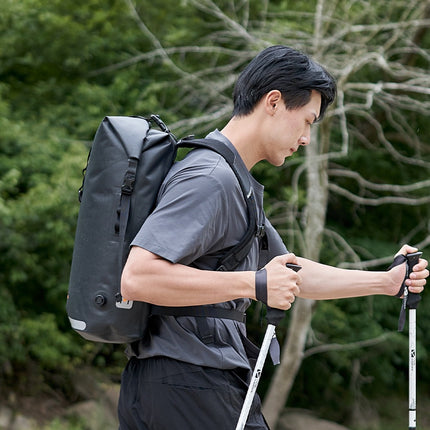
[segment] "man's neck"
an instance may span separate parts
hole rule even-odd
[[[232,118],[221,131],[224,136],[228,138],[235,147],[242,159],[249,171],[261,159],[258,152],[259,148],[258,141],[258,131],[254,129],[258,123],[251,115],[246,116]]]

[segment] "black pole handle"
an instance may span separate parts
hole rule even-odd
[[[417,309],[418,304],[421,299],[420,294],[416,293],[410,293],[406,285],[405,284],[403,294],[403,298],[399,317],[398,326],[398,330],[399,332],[403,331],[406,319],[406,309]],[[412,272],[413,268],[418,262],[423,252],[414,252],[416,253],[407,254],[405,257],[407,263],[405,280],[409,277]],[[402,292],[400,291],[398,297]]]
[[[406,254],[408,270],[407,277],[412,273],[413,269],[414,266],[418,263],[421,256],[422,256],[422,252],[414,252],[416,253]],[[409,309],[417,309],[418,304],[421,299],[421,295],[418,293],[412,293],[408,292],[407,296],[406,307]]]

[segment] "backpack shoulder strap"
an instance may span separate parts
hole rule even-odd
[[[200,139],[187,138],[180,140],[177,144],[178,147],[196,148],[205,148],[216,152],[224,157],[234,173],[238,181],[246,203],[248,215],[248,224],[247,229],[241,240],[219,259],[217,266],[217,271],[230,271],[234,270],[250,251],[253,242],[256,237],[260,237],[264,235],[264,226],[258,226],[257,206],[252,185],[250,181],[249,173],[245,166],[241,163],[236,163],[236,153],[224,144],[216,139]],[[234,309],[225,309],[217,307],[205,306],[191,306],[183,308],[162,307],[152,305],[152,315],[188,316],[192,316],[196,317],[199,336],[205,344],[213,343],[214,340],[213,333],[207,321],[207,317],[232,319],[244,323],[246,320],[246,314]]]
[[[230,271],[235,269],[250,251],[253,241],[257,237],[262,237],[264,234],[264,225],[258,225],[257,206],[252,185],[249,177],[249,173],[243,163],[236,163],[236,154],[227,146],[220,141],[215,139],[201,139],[185,138],[178,142],[178,146],[192,148],[206,148],[216,152],[224,157],[234,173],[239,183],[246,203],[248,215],[248,227],[240,242],[233,247],[220,259],[216,270],[221,271]]]

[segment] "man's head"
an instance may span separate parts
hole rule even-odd
[[[305,54],[285,46],[277,45],[265,49],[252,60],[240,75],[236,83],[233,95],[234,107],[233,116],[244,116],[250,114],[263,96],[273,90],[279,90],[287,109],[291,110],[303,107],[310,101],[312,90],[318,91],[321,95],[321,105],[320,114],[318,119],[322,119],[327,108],[334,100],[336,93],[336,84],[334,78],[321,66],[311,59]]]

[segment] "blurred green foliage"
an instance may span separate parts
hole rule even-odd
[[[206,0],[197,8],[195,2],[166,0],[161,3],[137,0],[135,12],[142,18],[140,22],[126,0],[20,0],[3,0],[0,19],[0,397],[12,389],[38,391],[49,385],[66,394],[65,382],[75,367],[86,364],[105,369],[117,382],[124,359],[121,346],[86,343],[71,331],[64,311],[76,221],[79,208],[77,193],[91,140],[100,121],[106,115],[159,113],[169,123],[209,113],[229,103],[234,77],[252,55],[268,43],[287,43],[313,31],[314,1],[250,1],[248,10],[243,2],[218,1],[216,6],[232,21],[222,21],[205,10]],[[370,397],[406,391],[407,339],[405,334],[392,334],[377,346],[325,353],[305,358],[288,404],[308,407],[310,403],[328,415],[345,420],[358,392]],[[363,260],[394,254],[404,238],[413,243],[420,241],[430,218],[430,205],[407,207],[396,205],[364,207],[331,193],[326,223],[329,229],[349,239],[351,246]],[[357,342],[395,331],[400,303],[385,296],[319,303],[313,320],[310,345]],[[390,158],[381,146],[369,146],[376,134],[361,117],[351,115],[348,119],[362,140],[356,138],[348,156],[332,165],[356,170],[369,181],[405,184],[428,178],[429,169],[417,169]],[[252,173],[266,186],[267,214],[281,219],[295,191],[291,184],[303,160],[295,157],[286,168],[276,169],[262,162]],[[345,21],[377,22],[386,11],[386,2],[377,3],[338,1],[337,6]],[[428,360],[430,320],[429,303],[424,299],[418,327],[420,385],[430,387],[430,370],[423,364]],[[305,185],[300,181],[294,221],[278,221],[277,225],[291,251],[299,247],[299,241],[291,239],[290,230],[299,226],[305,203]],[[325,263],[336,264],[349,259],[336,240],[327,236],[321,258]],[[429,142],[430,134],[425,115],[405,110],[406,120],[419,133],[420,142]],[[262,333],[259,308],[255,305],[250,312],[249,334],[259,343]],[[399,150],[430,161],[428,143],[414,150],[394,138]],[[382,73],[369,67],[350,79],[375,81],[385,79]],[[372,112],[389,134],[395,134],[381,107]],[[229,114],[214,121],[197,125],[198,132],[203,133],[227,119]],[[338,181],[343,187],[360,192],[353,180],[344,177]],[[430,44],[428,32],[419,42],[428,55]],[[388,33],[381,32],[371,43],[386,43]],[[339,141],[339,125],[333,123],[333,145]],[[179,135],[192,133],[195,128],[178,126]],[[421,55],[414,66],[429,70]],[[210,91],[216,75],[224,84]],[[264,376],[262,391],[268,386],[271,369]],[[234,26],[234,22],[247,29],[251,39]],[[288,315],[280,331],[281,338],[285,338]],[[325,30],[336,27],[336,22],[327,22]],[[51,378],[53,369],[65,378]],[[353,57],[355,52],[343,52],[339,45],[338,52]],[[425,95],[413,95],[428,103]],[[358,376],[350,370],[358,365]]]

